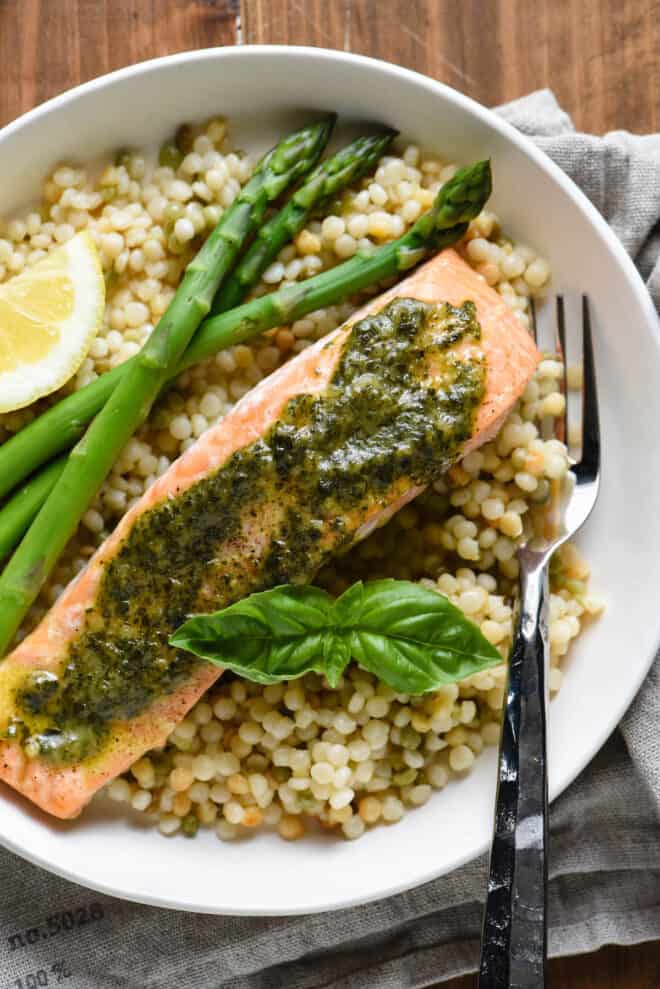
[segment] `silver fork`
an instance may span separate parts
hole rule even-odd
[[[545,986],[547,851],[547,766],[546,752],[547,682],[549,665],[548,634],[548,563],[553,552],[582,526],[595,504],[599,487],[600,449],[598,406],[590,314],[587,297],[565,295],[533,315],[534,334],[540,349],[558,353],[564,364],[564,393],[568,399],[566,380],[567,362],[582,363],[583,373],[580,449],[571,450],[572,469],[563,491],[550,501],[551,531],[530,532],[517,552],[520,568],[520,596],[516,630],[510,658],[500,746],[494,831],[482,939],[478,989],[541,989]],[[567,427],[575,411],[569,401],[558,423],[561,439],[572,436]],[[542,436],[548,437],[548,423],[543,423]],[[581,348],[577,331],[581,318]]]

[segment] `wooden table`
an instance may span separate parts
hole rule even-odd
[[[536,0],[532,4],[511,0],[0,0],[0,125],[43,100],[89,78],[133,62],[186,49],[242,43],[306,44],[337,48],[384,58],[440,79],[488,105],[510,100],[538,87],[551,86],[580,129],[599,133],[619,127],[639,132],[660,130],[660,0]],[[594,955],[552,963],[553,984],[564,989],[656,989],[660,984],[660,947],[653,944],[627,950],[611,948]],[[469,989],[473,978],[449,983],[449,989]]]

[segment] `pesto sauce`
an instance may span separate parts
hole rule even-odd
[[[454,462],[472,432],[474,413],[483,396],[485,371],[479,358],[460,359],[450,349],[465,338],[481,338],[474,303],[431,305],[411,299],[399,299],[353,326],[327,389],[320,395],[302,394],[290,400],[269,433],[237,452],[219,469],[139,517],[104,572],[97,597],[80,634],[71,644],[60,676],[42,671],[32,672],[16,693],[17,716],[5,734],[29,744],[28,751],[62,765],[97,755],[111,739],[112,722],[128,720],[143,711],[155,697],[173,691],[201,661],[168,645],[168,637],[193,612],[227,605],[247,593],[280,583],[310,580],[331,554],[350,545],[358,522],[347,526],[346,513],[356,511],[359,519],[387,504],[392,487],[402,477],[424,486]],[[275,531],[264,552],[250,560],[235,549],[246,519],[255,525],[268,505],[281,506]]]

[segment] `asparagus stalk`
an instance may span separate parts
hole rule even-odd
[[[5,558],[20,540],[54,487],[64,468],[67,457],[63,456],[49,464],[30,479],[25,486],[18,489],[0,511],[0,561]]]
[[[259,229],[253,243],[237,265],[231,276],[218,292],[212,307],[212,313],[216,314],[230,310],[239,305],[250,288],[255,284],[282,247],[294,238],[303,227],[312,209],[322,207],[348,185],[368,172],[376,163],[396,135],[396,131],[388,130],[382,134],[359,138],[319,165],[295,193],[281,211]]]
[[[92,383],[61,400],[5,442],[0,448],[0,498],[5,496],[43,464],[62,452],[70,449],[82,436],[87,425],[106,403],[115,388],[125,375],[128,361],[97,378]]]
[[[261,224],[267,205],[316,164],[337,118],[330,117],[286,137],[260,161],[253,175],[190,264],[175,295],[159,323],[83,437],[71,453],[60,477],[0,579],[0,655],[5,650],[91,501],[126,443],[147,415],[162,386],[172,377],[195,331],[208,312],[220,284],[233,265],[244,241]]]
[[[238,305],[282,247],[302,229],[312,209],[321,208],[335,195],[369,171],[379,159],[396,135],[396,131],[389,129],[377,135],[359,138],[319,165],[284,207],[259,229],[253,243],[216,295],[212,308],[213,313],[223,312]],[[51,491],[65,466],[66,458],[61,458],[37,474],[0,509],[0,561],[4,558],[19,541]],[[121,376],[115,372],[103,376],[106,392],[103,403],[107,400]],[[70,446],[74,445],[78,437],[74,432],[78,425],[72,418],[70,435],[66,428],[59,433],[60,443],[71,437]]]
[[[389,129],[377,135],[359,138],[318,166],[284,207],[270,220],[261,226],[253,243],[217,294],[212,307],[214,313],[223,312],[238,305],[282,247],[299,232],[313,208],[321,206],[340,191],[366,173],[376,162],[396,135],[394,130]],[[63,400],[0,448],[0,499],[42,464],[61,451],[69,449],[80,439],[87,424],[105,404],[125,372],[125,363],[104,375],[86,388]],[[2,527],[2,514],[0,510],[0,531]]]
[[[464,234],[468,222],[478,214],[490,195],[491,181],[489,162],[480,162],[459,171],[439,192],[433,207],[402,237],[369,253],[361,252],[348,261],[301,283],[251,301],[224,314],[205,320],[179,366],[176,374],[225,348],[250,339],[271,328],[300,318],[316,309],[339,303],[376,282],[401,274],[431,253],[456,242]],[[0,447],[0,494],[10,490],[13,483],[2,489],[2,478],[12,469],[19,482],[42,463],[75,443],[87,423],[103,406],[133,362],[133,358],[62,401]],[[32,490],[41,491],[39,473],[0,511],[0,544],[7,552],[20,536],[15,524],[14,499],[31,497]],[[36,510],[40,504],[37,492],[32,503]]]
[[[463,236],[471,219],[477,216],[491,193],[491,177],[489,161],[482,161],[462,169],[440,190],[431,209],[420,217],[407,233],[398,239],[368,252],[360,251],[349,260],[301,283],[287,286],[274,293],[257,298],[230,311],[205,320],[185,354],[178,368],[179,373],[225,348],[248,340],[270,328],[290,323],[320,308],[339,303],[382,280],[394,278],[410,269],[431,253],[451,245]]]

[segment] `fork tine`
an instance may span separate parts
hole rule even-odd
[[[562,361],[564,361],[566,354],[566,317],[565,312],[564,295],[557,296],[557,340],[556,344],[558,352]]]
[[[568,387],[567,372],[569,359],[567,349],[566,322],[566,313],[564,296],[557,296],[557,333],[555,346],[563,368],[562,375],[562,385],[561,389],[565,402],[563,415],[558,417],[555,429],[558,438],[568,445],[569,441],[568,426]]]
[[[582,336],[583,358],[583,401],[582,430],[582,458],[573,470],[580,478],[593,480],[597,477],[600,466],[600,432],[595,363],[594,356],[590,309],[587,295],[582,295]]]
[[[536,306],[533,298],[529,298],[529,302],[531,321],[530,319],[531,327],[531,334],[535,344],[538,344],[537,315]]]
[[[555,306],[549,301],[540,303],[530,298],[530,306],[533,314],[534,336],[535,342],[539,350],[543,353],[555,353],[557,316]]]
[[[557,351],[559,312],[559,298],[554,302],[550,300],[540,305],[536,304],[530,299],[534,314],[535,342],[540,352],[544,355],[548,354],[555,355]],[[540,423],[540,435],[545,440],[555,437],[555,427],[554,420],[549,416],[544,416]],[[563,439],[563,436],[557,437]]]
[[[562,438],[569,449],[572,462],[577,462],[581,459],[582,451],[583,397],[582,380],[583,370],[582,319],[582,294],[574,291],[570,291],[562,293],[562,340],[565,374],[565,403],[564,428],[565,434]],[[580,373],[569,388],[569,382],[575,371]]]

